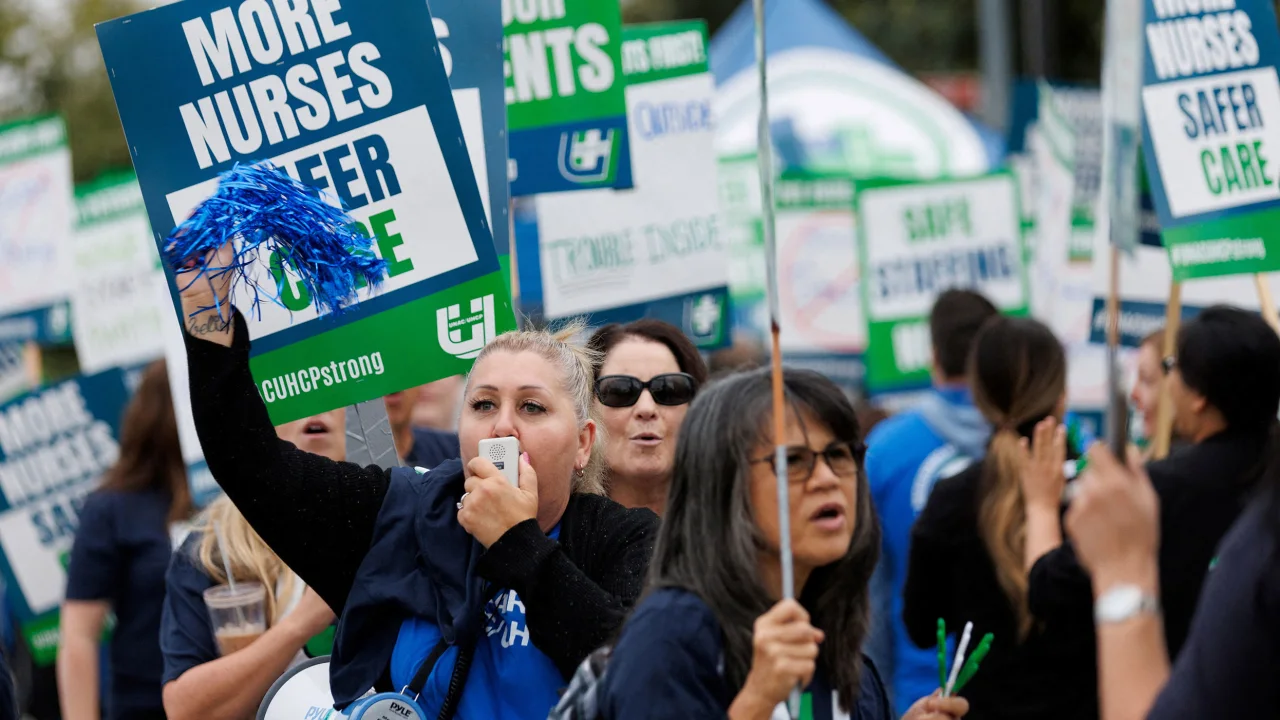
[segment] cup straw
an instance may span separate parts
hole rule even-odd
[[[220,557],[221,557],[228,585],[232,594],[235,593],[236,587],[229,558],[225,550],[226,544],[220,526],[216,520],[212,524]],[[243,612],[243,608],[237,604],[236,611],[242,625],[247,625],[247,620]]]

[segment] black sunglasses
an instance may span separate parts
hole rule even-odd
[[[818,458],[821,457],[836,476],[843,478],[856,478],[858,473],[858,462],[861,455],[861,448],[849,442],[835,442],[820,452],[801,446],[786,447],[787,479],[789,483],[800,484],[808,481],[816,468]],[[767,463],[771,470],[775,470],[773,454],[769,456],[750,460],[750,464]]]
[[[666,406],[676,406],[689,403],[697,392],[697,381],[691,376],[685,373],[658,374],[646,382],[632,376],[622,375],[601,376],[595,383],[595,395],[604,406],[620,408],[633,406],[639,399],[644,390],[648,389],[655,403]]]

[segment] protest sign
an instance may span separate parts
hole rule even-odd
[[[66,583],[66,565],[84,498],[96,485],[102,473],[117,460],[119,421],[128,396],[123,370],[117,369],[94,375],[78,376],[19,397],[0,406],[0,563],[9,602],[37,664],[52,663],[57,647],[58,610]]]
[[[789,171],[775,185],[778,284],[781,319],[780,346],[789,359],[805,355],[859,356],[866,348],[866,322],[863,316],[858,255],[858,241],[854,210],[854,180],[846,176]]]
[[[31,389],[33,386],[24,355],[24,344],[15,342],[0,342],[0,402],[4,402]]]
[[[1280,34],[1273,5],[1266,0],[1210,0],[1192,3],[1181,0],[1144,0],[1146,45],[1142,97],[1144,114],[1142,142],[1155,206],[1175,280],[1280,270],[1280,185],[1275,177],[1280,143],[1280,83],[1275,66],[1280,59]]]
[[[1169,297],[1172,274],[1168,255],[1162,247],[1144,243],[1139,244],[1131,255],[1122,255],[1120,259],[1119,316],[1119,344],[1126,347],[1137,348],[1145,337],[1164,327],[1166,320],[1166,302]],[[1214,304],[1224,303],[1255,310],[1259,309],[1258,295],[1253,278],[1228,276],[1192,280],[1182,284],[1180,317],[1184,320],[1191,318],[1201,310]],[[1106,301],[1110,278],[1110,263],[1099,262],[1094,264],[1092,313],[1089,342],[1097,344],[1106,344]],[[1108,239],[1105,232],[1099,232],[1095,238],[1095,252],[1101,253],[1107,249]],[[1267,277],[1273,292],[1280,293],[1280,277]]]
[[[705,25],[700,21],[630,26],[624,32],[623,53],[636,189],[548,194],[536,198],[543,315],[550,319],[589,314],[594,324],[655,316],[679,326],[701,347],[716,347],[728,341],[727,252],[719,233],[716,165],[710,109],[714,86],[707,68]]]
[[[439,42],[441,60],[449,80],[473,170],[489,222],[499,260],[507,278],[510,248],[509,195],[507,176],[507,132],[505,95],[503,81],[503,29],[501,8],[498,2],[475,2],[467,0],[433,0],[429,3],[434,29]]]
[[[720,229],[729,257],[728,285],[733,328],[762,338],[770,332],[766,292],[766,268],[761,211],[759,164],[754,154],[718,158]]]
[[[982,293],[1007,314],[1025,314],[1028,310],[1028,285],[1016,181],[1010,173],[1003,172],[972,179],[918,183],[859,183],[856,202],[863,274],[864,309],[868,325],[867,386],[874,393],[928,385],[932,350],[926,318],[938,294],[950,288],[967,288]]]
[[[75,282],[71,298],[73,334],[81,372],[92,373],[114,367],[140,364],[162,356],[162,322],[172,322],[172,314],[166,305],[156,303],[156,288],[165,286],[165,279],[148,221],[140,188],[132,171],[107,175],[76,189],[77,230],[74,236],[71,267]]]
[[[60,117],[48,116],[0,125],[0,318],[20,312],[36,313],[66,300],[72,281],[66,260],[69,249],[73,215],[72,200],[71,162],[64,123]]]
[[[632,187],[632,163],[628,129],[622,49],[623,35],[621,11],[618,0],[502,0],[511,191],[516,196],[587,189]],[[697,48],[705,64],[705,43]]]
[[[248,271],[262,287],[280,287],[280,304],[262,303],[260,316],[246,317],[253,342],[250,365],[273,423],[278,424],[465,372],[488,340],[515,324],[428,8],[421,0],[388,0],[376,4],[339,2],[271,6],[254,0],[186,0],[98,25],[98,35],[150,219],[158,241],[217,189],[217,175],[238,163],[268,159],[333,202],[342,202],[390,269],[380,292],[361,291],[361,303],[340,315],[321,319],[293,269],[276,257],[260,257]],[[243,295],[232,301],[248,308]]]

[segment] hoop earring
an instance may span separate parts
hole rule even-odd
[[[581,468],[575,468],[575,472],[576,476],[580,478],[584,476],[585,471]]]

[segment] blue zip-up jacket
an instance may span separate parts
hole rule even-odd
[[[622,630],[597,691],[600,716],[606,720],[656,720],[724,717],[735,696],[723,674],[723,635],[720,624],[710,607],[694,593],[683,589],[665,588],[653,591],[639,605]],[[849,711],[841,710],[833,689],[819,670],[802,698],[801,720],[890,720],[890,710],[884,687],[873,663],[865,657],[858,696]]]
[[[938,687],[937,650],[920,650],[909,640],[902,619],[902,596],[908,562],[911,529],[938,479],[952,476],[983,456],[991,429],[973,404],[968,389],[947,387],[934,390],[915,408],[879,423],[869,436],[865,465],[872,497],[882,524],[882,559],[873,588],[873,632],[879,652],[892,652],[892,657],[872,656],[887,675],[897,713],[901,715],[917,700],[932,693]]]

